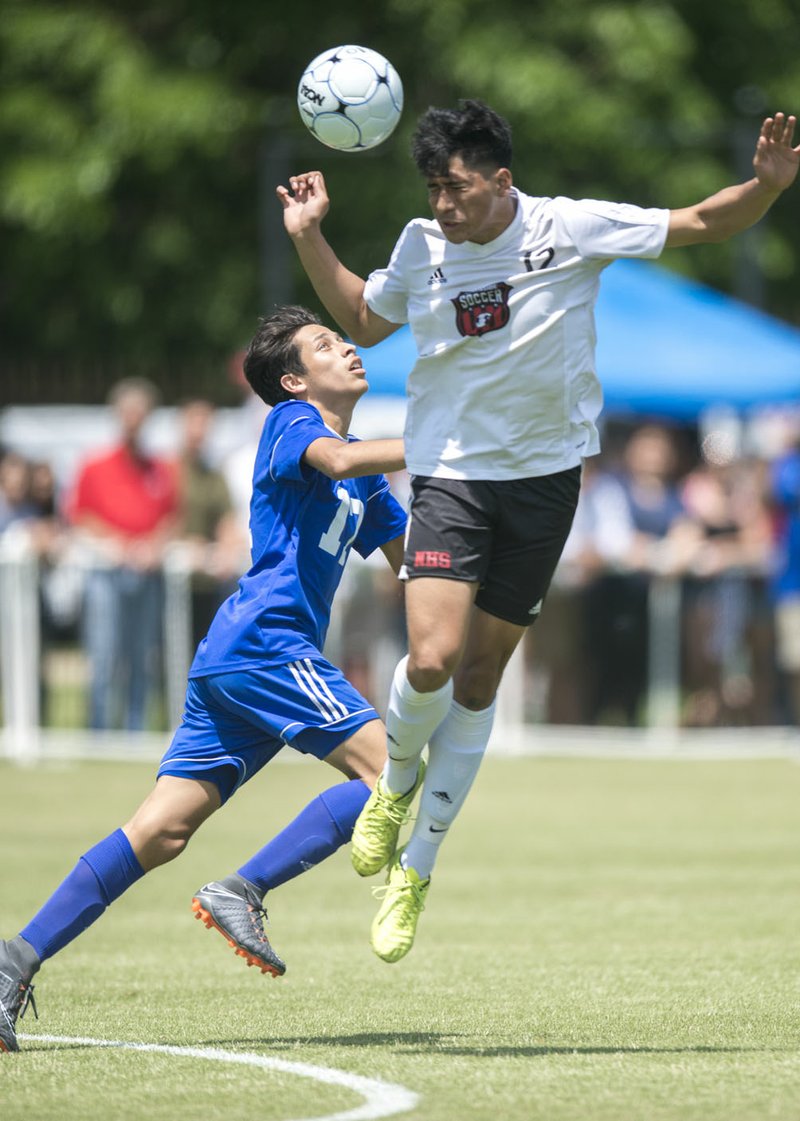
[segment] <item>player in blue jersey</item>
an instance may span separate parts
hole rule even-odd
[[[128,822],[82,855],[72,871],[15,939],[0,943],[0,1051],[17,1051],[16,1020],[26,1009],[38,967],[86,929],[118,897],[147,872],[180,854],[198,827],[285,745],[325,760],[348,778],[320,794],[282,831],[232,875],[201,887],[191,903],[197,917],[222,933],[237,953],[269,975],[282,975],[286,968],[264,935],[264,894],[328,857],[351,837],[353,826],[386,760],[385,730],[374,709],[321,654],[334,597],[351,547],[364,556],[381,547],[396,573],[402,561],[405,515],[382,473],[403,467],[402,440],[359,441],[347,435],[353,408],[368,386],[356,349],[303,308],[287,306],[261,322],[245,359],[245,373],[254,389],[272,408],[264,427],[255,464],[251,508],[252,566],[217,614],[191,665],[183,719],[160,765],[154,789]]]

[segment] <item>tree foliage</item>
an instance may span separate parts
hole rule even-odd
[[[800,65],[789,30],[793,24],[791,0],[631,0],[511,0],[493,9],[475,0],[387,0],[382,6],[337,8],[313,2],[278,11],[251,0],[222,5],[206,0],[64,0],[60,3],[0,1],[0,237],[0,321],[5,362],[90,363],[146,368],[168,386],[171,369],[219,363],[247,337],[266,302],[293,297],[316,303],[282,234],[274,186],[291,171],[323,168],[334,200],[325,229],[347,263],[361,273],[383,263],[404,221],[423,210],[426,198],[406,153],[415,115],[429,104],[447,104],[462,96],[481,96],[510,118],[515,130],[515,178],[526,191],[607,198],[671,207],[685,205],[747,173],[760,117],[775,109],[796,110]],[[407,110],[397,135],[372,154],[339,155],[321,147],[305,132],[294,107],[294,91],[304,64],[322,49],[344,42],[362,42],[388,54],[404,78]],[[668,262],[720,287],[762,297],[773,312],[800,323],[800,297],[788,280],[797,270],[800,242],[791,200],[785,197],[750,241],[674,254]],[[762,275],[763,290],[747,281]]]

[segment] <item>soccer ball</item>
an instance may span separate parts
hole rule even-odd
[[[403,108],[403,90],[401,80],[391,63],[376,51],[356,45],[344,45],[323,52],[310,63],[301,77],[298,88],[298,102],[301,118],[316,138],[329,147],[342,151],[358,151],[374,147],[384,141],[396,127]]]

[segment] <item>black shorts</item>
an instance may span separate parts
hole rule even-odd
[[[580,486],[580,466],[551,475],[514,480],[492,481],[470,481],[414,476],[404,558],[403,578],[436,577],[479,583],[475,604],[491,615],[521,626],[532,624],[538,615],[572,524]]]

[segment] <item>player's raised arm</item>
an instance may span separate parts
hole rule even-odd
[[[305,451],[304,459],[307,463],[330,478],[337,480],[398,471],[405,467],[403,440],[394,438],[347,442],[333,438],[321,437],[312,442]]]
[[[746,182],[726,188],[696,205],[671,212],[666,247],[676,247],[705,242],[720,242],[752,226],[764,215],[780,194],[794,182],[800,165],[800,145],[792,146],[796,117],[778,113],[763,121],[753,160],[755,176]]]
[[[370,310],[363,297],[365,281],[343,266],[322,233],[321,223],[329,208],[329,198],[322,173],[317,170],[289,177],[289,189],[280,185],[275,190],[283,207],[284,225],[295,246],[303,266],[319,298],[344,332],[360,345],[370,347],[398,329],[398,325],[387,321]]]

